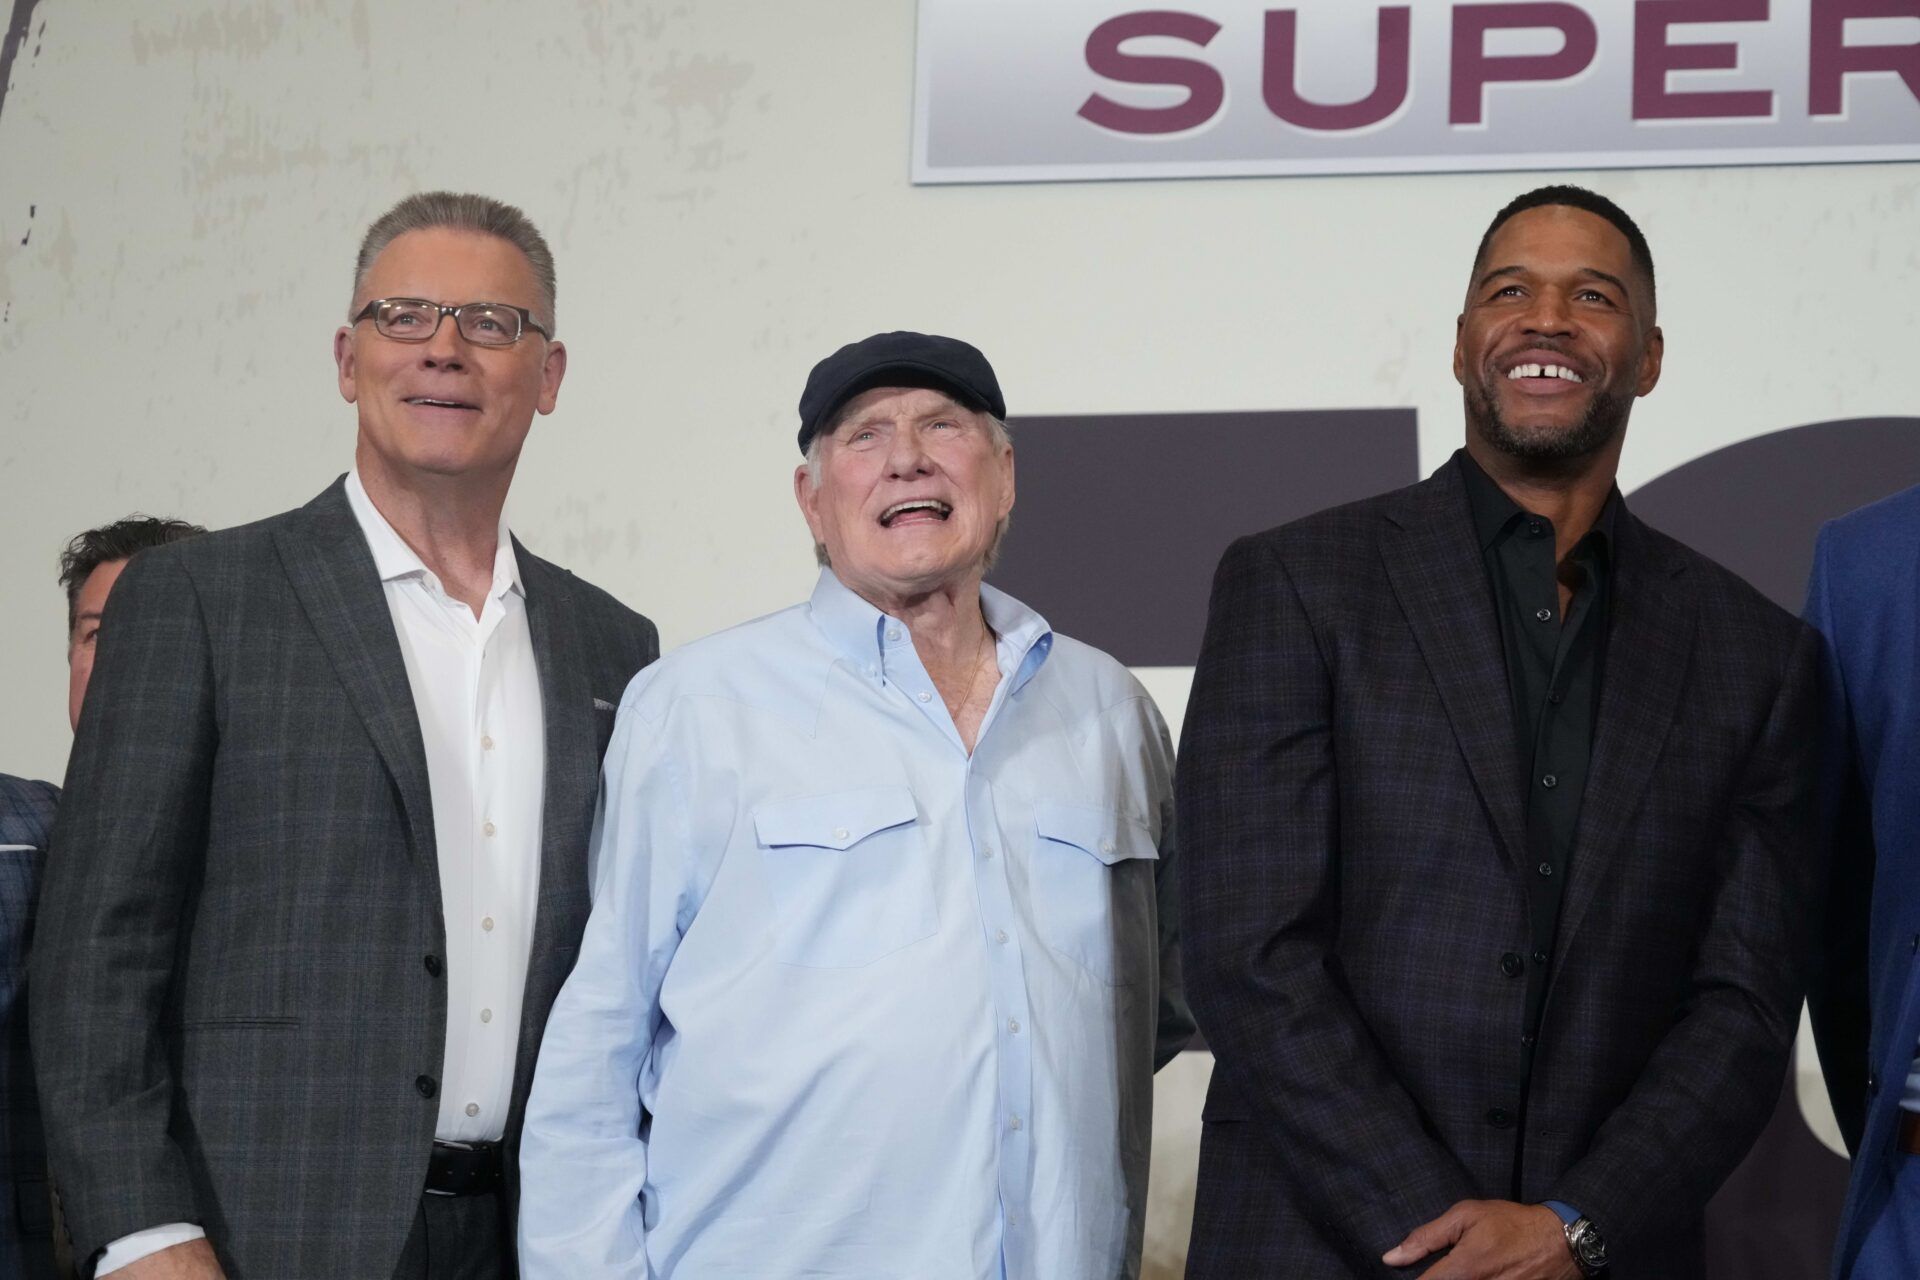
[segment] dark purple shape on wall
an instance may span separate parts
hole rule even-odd
[[[1812,424],[1747,439],[1670,471],[1628,496],[1629,505],[1640,518],[1733,570],[1779,604],[1797,614],[1802,610],[1817,529],[1825,521],[1920,482],[1920,418],[1867,418]]]
[[[1232,539],[1337,505],[1412,483],[1419,478],[1415,411],[1404,409],[1021,417],[1013,421],[1018,491],[1013,527],[991,582],[1035,607],[1055,628],[1135,666],[1191,666],[1199,653],[1213,568]]]

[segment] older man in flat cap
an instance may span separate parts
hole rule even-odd
[[[1171,750],[1163,721],[1141,686],[1112,658],[1056,633],[1029,607],[983,584],[1014,504],[1014,462],[998,380],[978,350],[950,338],[891,332],[846,346],[814,367],[803,395],[795,492],[823,567],[810,601],[692,644],[642,674],[625,693],[604,773],[590,925],[543,1042],[523,1147],[522,1273],[529,1280],[587,1275],[686,1280],[913,1277],[995,1280],[1113,1280],[1139,1271],[1154,1068],[1178,1051],[1192,1027],[1179,991],[1172,902]]]

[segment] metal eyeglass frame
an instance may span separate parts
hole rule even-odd
[[[528,328],[539,334],[547,341],[552,342],[552,331],[535,321],[530,311],[512,304],[478,301],[449,306],[418,298],[395,297],[370,300],[352,320],[355,325],[364,320],[374,320],[377,332],[390,340],[413,343],[431,341],[446,317],[452,316],[463,339],[476,345],[504,347],[518,343]],[[478,342],[461,327],[460,313],[470,308],[487,308],[510,311],[518,317],[521,327],[510,339],[501,343]],[[390,303],[412,304],[438,312],[434,328],[418,336],[401,336],[389,333],[379,327],[376,317],[379,308]]]

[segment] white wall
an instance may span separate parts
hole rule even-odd
[[[973,338],[994,358],[1016,413],[1417,405],[1425,466],[1438,463],[1460,434],[1448,352],[1468,255],[1486,220],[1531,174],[913,189],[907,182],[914,14],[907,0],[812,3],[405,3],[42,0],[0,116],[0,581],[5,771],[58,777],[65,754],[62,615],[52,558],[69,533],[140,507],[226,525],[302,502],[347,465],[354,417],[334,393],[328,339],[346,304],[352,250],[365,223],[403,193],[435,184],[484,190],[523,204],[546,230],[560,259],[560,326],[573,358],[559,413],[538,423],[512,505],[525,540],[653,615],[670,644],[793,600],[811,581],[809,549],[787,492],[794,402],[810,363],[839,343],[884,327],[924,327]],[[1644,223],[1660,260],[1669,354],[1665,385],[1637,411],[1623,477],[1626,488],[1741,437],[1832,416],[1920,412],[1911,372],[1920,285],[1920,165],[1571,174],[1617,196]],[[503,125],[468,121],[461,85],[512,86],[522,102]]]
[[[808,542],[788,494],[796,395],[813,360],[879,328],[921,327],[971,338],[995,360],[1015,414],[1416,405],[1425,468],[1443,460],[1461,433],[1449,345],[1469,257],[1486,220],[1510,196],[1550,175],[1264,180],[913,189],[907,182],[914,16],[908,0],[763,3],[289,2],[41,0],[0,116],[0,667],[0,770],[57,779],[65,756],[63,618],[52,560],[69,533],[138,508],[224,526],[302,503],[349,463],[354,414],[335,394],[328,342],[347,302],[351,257],[364,224],[404,193],[434,185],[482,190],[524,205],[552,240],[561,268],[560,329],[573,355],[558,414],[537,424],[512,501],[524,540],[655,617],[669,645],[795,600],[813,578]],[[1920,412],[1913,376],[1920,309],[1920,165],[1557,174],[1612,193],[1643,223],[1659,260],[1668,355],[1664,385],[1636,413],[1622,478],[1625,489],[1740,438],[1821,419]],[[473,84],[512,89],[521,101],[503,124],[474,123],[460,105]]]

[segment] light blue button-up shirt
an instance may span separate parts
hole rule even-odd
[[[877,611],[824,570],[810,602],[693,643],[641,672],[625,694],[607,757],[592,853],[594,904],[577,963],[549,1018],[524,1126],[519,1236],[525,1280],[639,1276],[663,1280],[1115,1280],[1139,1269],[1151,1120],[1151,1075],[1191,1034],[1177,962],[1170,739],[1142,687],[1112,658],[1061,635],[1012,597],[982,588],[1002,677],[970,757],[902,622]]]

